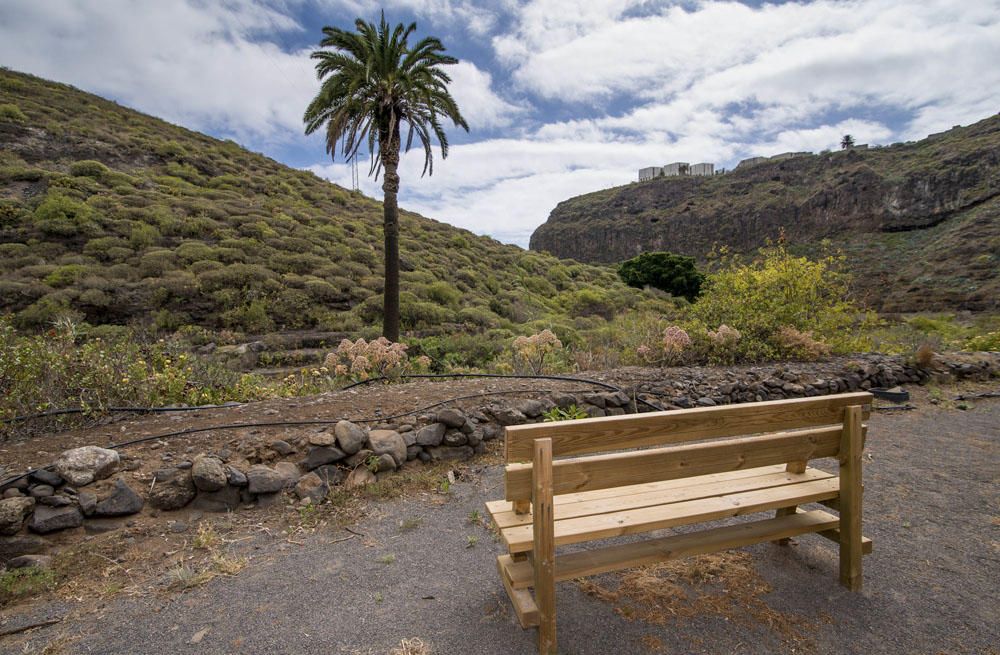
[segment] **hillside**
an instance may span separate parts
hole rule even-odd
[[[222,141],[172,125],[73,88],[0,69],[0,314],[11,313],[22,328],[42,328],[67,312],[92,324],[124,324],[137,321],[168,329],[190,324],[249,332],[314,329],[350,332],[377,325],[381,319],[382,243],[380,203],[254,153],[230,141]],[[432,333],[446,325],[464,331],[513,326],[538,319],[583,314],[604,300],[621,307],[641,297],[628,291],[609,268],[567,262],[514,247],[407,212],[401,212],[402,316],[404,330]]]
[[[857,149],[771,161],[712,177],[662,177],[584,195],[561,202],[531,237],[531,249],[590,262],[617,262],[644,251],[667,250],[705,260],[714,247],[723,246],[746,254],[783,232],[794,251],[817,253],[826,239],[846,253],[859,292],[873,305],[887,311],[964,309],[983,311],[1000,309],[1000,118],[1000,114],[966,127],[959,127],[914,143],[865,150]]]

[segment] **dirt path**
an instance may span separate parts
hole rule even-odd
[[[561,651],[570,654],[641,653],[997,653],[1000,561],[997,477],[1000,470],[1000,400],[983,400],[967,411],[939,409],[875,416],[866,457],[866,534],[874,539],[875,553],[865,558],[865,591],[854,595],[837,586],[837,551],[831,542],[809,535],[790,547],[762,544],[733,555],[699,559],[653,572],[658,578],[606,574],[584,589],[573,583],[561,583],[557,592]],[[375,504],[377,514],[354,527],[359,536],[331,525],[290,540],[253,532],[240,546],[250,559],[242,573],[181,593],[115,597],[101,607],[65,600],[37,605],[7,624],[71,612],[71,620],[24,635],[0,639],[0,653],[141,653],[385,653],[405,638],[420,637],[436,654],[533,654],[535,633],[518,628],[496,575],[494,559],[500,548],[487,528],[470,520],[470,515],[501,492],[499,467],[470,471],[447,491]],[[681,598],[661,593],[676,579],[689,579]],[[659,603],[648,603],[649,593],[660,593]],[[695,616],[684,616],[692,606],[700,609]]]

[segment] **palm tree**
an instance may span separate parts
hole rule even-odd
[[[843,150],[850,149],[854,147],[855,143],[853,136],[849,134],[845,134],[842,139],[840,145]]]
[[[372,161],[369,175],[383,171],[383,194],[385,269],[383,335],[394,342],[399,340],[400,318],[399,293],[399,228],[397,198],[399,187],[398,166],[402,144],[401,125],[406,124],[405,151],[409,151],[415,136],[425,151],[423,174],[433,174],[432,136],[439,141],[442,159],[448,155],[448,141],[440,121],[445,117],[468,132],[468,126],[447,86],[451,79],[441,67],[458,63],[456,58],[443,54],[445,49],[438,38],[426,37],[411,48],[407,40],[416,29],[415,23],[390,29],[383,12],[379,25],[356,19],[354,32],[326,26],[320,49],[311,53],[321,83],[320,90],[304,112],[305,134],[311,134],[326,125],[326,151],[335,159],[338,142],[346,161],[356,156],[360,147],[366,145]]]

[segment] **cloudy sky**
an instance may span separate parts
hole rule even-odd
[[[301,112],[319,87],[308,54],[319,41],[323,25],[350,26],[356,16],[374,20],[383,6],[390,22],[418,21],[418,35],[437,35],[462,63],[451,68],[453,91],[472,129],[468,135],[453,131],[451,155],[422,180],[420,152],[403,158],[401,203],[407,208],[508,242],[526,245],[531,232],[561,199],[633,180],[639,167],[681,160],[730,167],[745,156],[836,147],[842,134],[851,133],[858,142],[883,143],[914,139],[1000,111],[1000,0],[828,0],[772,3],[707,1],[569,0],[382,0],[4,0],[0,5],[0,65],[68,83],[187,127],[237,141],[254,150],[349,186],[350,169],[326,155],[321,137],[303,137]],[[362,191],[380,197],[376,182],[362,179]]]

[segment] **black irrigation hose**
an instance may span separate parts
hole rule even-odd
[[[206,410],[211,409],[225,409],[242,405],[242,403],[231,402],[218,405],[155,407],[109,407],[104,409],[104,413],[138,413],[142,414]],[[0,419],[0,423],[10,423],[21,422],[60,415],[81,414],[87,412],[82,408],[61,408],[30,415],[18,416],[5,419]]]

